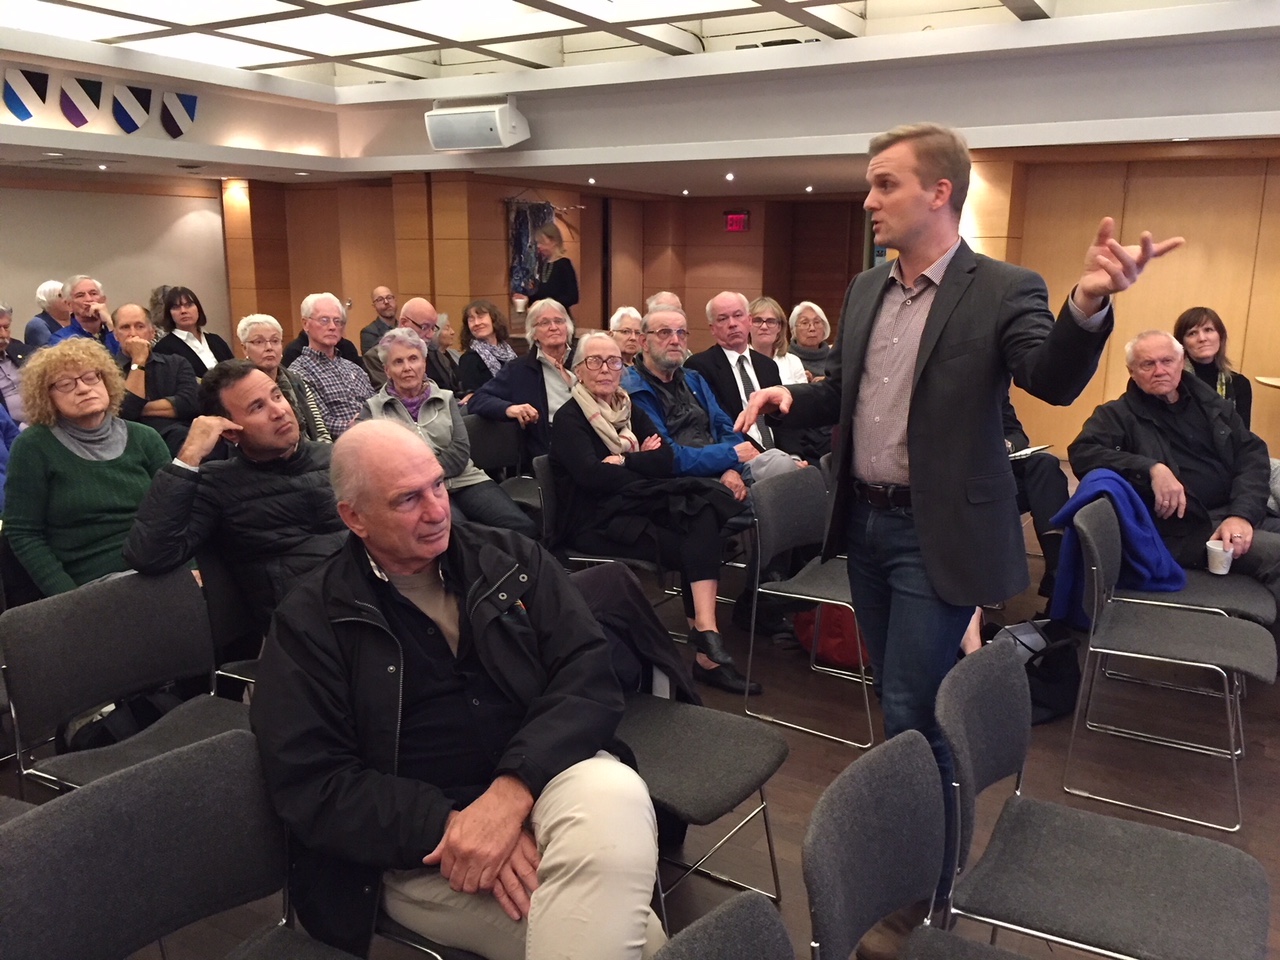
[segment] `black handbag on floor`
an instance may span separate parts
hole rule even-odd
[[[1014,642],[1025,665],[1031,693],[1033,726],[1073,713],[1081,681],[1077,638],[1065,625],[1049,620],[1034,620],[1007,626],[996,633],[995,641]]]

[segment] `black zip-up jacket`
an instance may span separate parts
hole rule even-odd
[[[371,566],[362,542],[352,535],[345,548],[301,582],[278,606],[262,658],[251,714],[273,803],[295,839],[290,859],[290,891],[300,918],[312,936],[361,956],[368,953],[384,870],[416,868],[441,839],[452,804],[435,785],[397,776],[403,669],[402,646],[378,606]],[[526,707],[525,721],[491,774],[512,774],[525,783],[536,798],[554,776],[609,745],[624,707],[602,630],[555,560],[538,545],[509,531],[455,522],[443,562],[448,581],[468,585],[460,610],[485,671],[512,700]]]
[[[1204,543],[1226,516],[1238,516],[1256,527],[1265,516],[1269,489],[1270,467],[1266,444],[1246,428],[1234,406],[1192,375],[1184,373],[1179,386],[1204,412],[1212,428],[1212,442],[1219,458],[1232,474],[1231,494],[1226,504],[1203,504],[1189,492],[1185,516],[1154,521],[1171,554],[1184,566],[1201,567],[1205,564]],[[1149,471],[1156,462],[1166,465],[1181,481],[1181,470],[1151,406],[1164,401],[1148,396],[1130,379],[1124,395],[1097,408],[1068,449],[1069,463],[1079,479],[1094,468],[1112,469],[1131,483],[1149,507],[1154,505]]]

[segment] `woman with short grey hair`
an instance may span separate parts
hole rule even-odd
[[[455,518],[513,530],[534,539],[539,535],[537,527],[504,490],[471,462],[469,441],[458,403],[452,391],[444,389],[426,376],[427,344],[414,329],[399,326],[385,334],[375,349],[387,375],[386,384],[364,404],[356,420],[391,419],[417,431],[431,447],[444,470],[446,484]]]
[[[264,314],[250,314],[241,319],[237,325],[236,333],[246,358],[275,381],[281,392],[293,409],[304,438],[320,442],[333,442],[325,424],[319,403],[312,389],[303,378],[282,365],[283,347],[283,328],[274,317]]]

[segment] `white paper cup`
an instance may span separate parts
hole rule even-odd
[[[528,303],[528,298],[525,296],[517,294],[512,296],[512,302],[516,313],[524,313]]]
[[[1225,575],[1229,573],[1233,555],[1232,550],[1219,540],[1210,540],[1206,543],[1208,567],[1209,572],[1218,575]]]

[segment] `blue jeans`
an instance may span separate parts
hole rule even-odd
[[[858,501],[852,508],[847,534],[848,574],[857,620],[872,661],[876,688],[881,698],[886,739],[912,728],[926,735],[947,785],[954,774],[950,755],[935,719],[934,704],[941,680],[956,661],[959,644],[975,608],[950,604],[937,597],[927,574],[910,508],[879,509]]]

